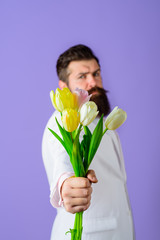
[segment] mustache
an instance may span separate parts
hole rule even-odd
[[[97,87],[96,86],[94,87],[89,90],[88,89],[88,93],[89,95],[96,91],[97,93],[102,94],[106,94],[108,91],[103,88]]]

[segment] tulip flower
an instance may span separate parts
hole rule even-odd
[[[84,104],[82,106],[80,110],[80,123],[84,126],[88,126],[96,117],[98,115],[97,106],[94,102],[90,101],[88,102],[87,102]]]
[[[79,121],[80,119],[79,112],[74,109],[68,109],[70,108],[65,109],[62,113],[62,119],[61,117],[63,126],[64,127],[66,131],[71,132],[72,132],[76,129],[77,129],[78,126],[80,121]]]
[[[78,109],[78,98],[76,94],[75,93],[71,93],[69,89],[67,88],[63,88],[61,91],[58,87],[55,92],[55,95],[53,89],[50,93],[50,97],[53,105],[55,109],[59,111],[60,112],[61,112],[65,109],[67,108]]]
[[[78,105],[80,109],[82,105],[90,100],[91,95],[88,95],[88,91],[77,88],[74,90],[75,95],[76,94],[78,98]]]
[[[125,121],[127,117],[127,116],[126,112],[116,106],[113,110],[108,116],[105,121],[105,125],[108,130],[114,130],[121,126]]]

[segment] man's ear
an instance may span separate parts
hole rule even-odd
[[[59,87],[62,89],[66,87],[68,87],[66,83],[67,82],[65,82],[61,80],[59,80]]]

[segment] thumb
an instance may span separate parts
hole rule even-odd
[[[89,170],[86,177],[87,177],[89,181],[93,183],[97,183],[98,181],[98,180],[94,171],[95,170]]]

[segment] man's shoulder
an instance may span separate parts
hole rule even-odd
[[[119,141],[119,136],[117,131],[115,130],[109,130],[106,132],[114,141],[118,142],[116,141]]]
[[[61,116],[59,112],[58,111],[54,111],[50,118],[49,119],[45,127],[43,135],[43,139],[44,137],[48,137],[52,135],[51,134],[49,130],[47,129],[49,128],[55,131],[55,132],[59,131],[56,121],[56,118],[61,125]]]
[[[111,136],[112,137],[117,137],[118,135],[117,131],[115,130],[107,130],[107,134]]]
[[[49,127],[56,125],[58,125],[56,123],[56,119],[57,119],[59,123],[61,121],[61,117],[60,112],[56,111],[55,110],[49,119],[46,126]]]

